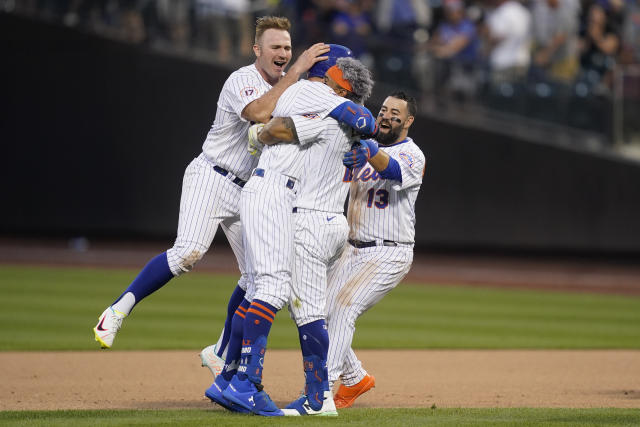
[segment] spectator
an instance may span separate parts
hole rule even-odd
[[[189,23],[189,18],[190,0],[155,0],[157,9],[158,20],[166,26],[166,31],[169,41],[179,48],[186,48],[189,40],[191,29]]]
[[[436,27],[434,34],[428,45],[428,50],[435,59],[435,83],[434,87],[437,93],[453,91],[459,94],[471,95],[475,89],[474,73],[478,58],[479,41],[475,24],[467,18],[464,3],[460,0],[445,0],[444,7],[444,21]]]
[[[600,88],[605,87],[610,88],[612,83],[612,72],[616,64],[616,57],[620,49],[620,37],[615,33],[613,24],[607,18],[605,10],[598,4],[594,4],[589,7],[586,25],[582,32],[580,40],[580,62],[582,70],[582,80],[591,86]]]
[[[197,44],[205,48],[216,51],[219,59],[223,62],[228,62],[234,57],[239,57],[243,60],[251,55],[251,42],[250,38],[251,28],[251,16],[249,12],[250,0],[196,0]]]
[[[414,88],[416,84],[416,80],[411,74],[417,42],[426,41],[428,37],[428,29],[431,23],[431,8],[428,0],[380,0],[377,5],[376,22],[379,33],[379,49],[375,56],[384,60],[376,66],[378,76],[383,76],[398,87]]]
[[[488,14],[483,32],[485,39],[491,73],[491,79],[495,83],[520,81],[525,76],[530,64],[531,32],[531,13],[522,4],[515,0],[487,0],[493,8]]]
[[[573,82],[579,70],[578,50],[580,4],[578,0],[535,0],[532,10],[533,22],[533,41],[534,39],[532,74],[543,79],[566,83]]]
[[[331,26],[331,34],[332,42],[341,45],[348,46],[352,51],[355,57],[361,60],[367,53],[367,38],[372,34],[372,24],[371,19],[364,9],[364,0],[344,0],[338,3],[340,9],[334,16]]]
[[[632,0],[627,4],[627,8],[625,18],[623,29],[623,34],[622,59],[625,64],[640,64],[640,0]]]

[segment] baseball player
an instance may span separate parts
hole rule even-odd
[[[267,337],[276,312],[280,310],[288,300],[290,294],[291,270],[293,251],[293,229],[292,210],[297,191],[300,187],[305,155],[311,141],[304,140],[304,144],[290,144],[268,145],[263,149],[258,166],[242,192],[241,205],[241,217],[243,221],[247,264],[254,282],[245,299],[252,302],[248,307],[240,306],[237,313],[244,317],[242,332],[241,360],[235,376],[226,370],[205,393],[209,398],[232,410],[228,402],[260,415],[271,416],[284,414],[261,388],[262,365],[266,349]],[[289,132],[297,127],[295,120],[323,119],[345,101],[329,88],[318,82],[307,81],[298,83],[286,91],[278,102],[274,115],[280,117],[290,115],[291,105],[313,102],[324,107],[324,113],[304,115],[288,120]],[[275,119],[265,127],[266,134],[279,119]],[[227,362],[233,362],[228,354]],[[235,318],[232,326],[235,332]]]
[[[295,260],[292,273],[292,290],[289,301],[290,311],[298,327],[305,377],[305,394],[284,409],[285,415],[337,415],[328,382],[327,369],[327,355],[329,343],[325,319],[327,272],[329,266],[337,260],[347,240],[348,230],[347,221],[343,214],[348,184],[342,180],[344,169],[341,160],[345,152],[349,150],[354,137],[352,132],[331,118],[322,119],[308,115],[289,119],[294,126],[286,126],[286,118],[279,123],[272,119],[259,137],[262,142],[272,144],[282,140],[289,141],[294,140],[301,144],[311,143],[304,153],[304,173],[301,178],[299,191],[294,206],[294,244]],[[341,96],[346,97],[359,104],[363,103],[370,95],[373,85],[370,73],[361,63],[351,58],[341,58],[333,67],[329,68],[325,76],[325,83]],[[283,138],[282,130],[289,132]]]
[[[152,259],[114,303],[103,311],[94,330],[95,339],[100,343],[102,348],[110,348],[125,316],[145,297],[159,289],[173,278],[191,270],[209,248],[219,225],[225,233],[237,258],[241,277],[229,303],[231,312],[242,301],[249,278],[246,272],[239,203],[241,191],[256,164],[256,158],[248,154],[246,148],[246,135],[251,121],[260,122],[268,121],[280,95],[316,62],[327,59],[323,54],[330,50],[327,45],[319,43],[306,50],[283,77],[283,71],[291,58],[290,22],[286,18],[268,16],[257,19],[254,49],[256,60],[252,65],[243,67],[231,74],[225,83],[219,97],[215,119],[203,145],[203,152],[189,164],[185,171],[181,197],[177,238],[172,248]]]
[[[407,134],[416,114],[416,100],[402,92],[394,92],[386,98],[381,108],[377,119],[380,130],[376,141],[366,140],[345,155],[344,163],[348,168],[344,179],[351,182],[348,212],[349,234],[348,245],[328,276],[327,320],[329,337],[328,372],[331,387],[340,377],[342,383],[334,397],[337,408],[350,407],[358,396],[375,386],[375,379],[365,371],[351,347],[356,321],[362,313],[374,306],[403,279],[410,269],[413,257],[415,214],[414,206],[422,181],[425,168],[425,157],[420,149]]]

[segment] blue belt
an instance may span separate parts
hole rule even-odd
[[[397,246],[397,243],[393,241],[388,240],[384,240],[381,245],[378,244],[378,242],[374,241],[365,242],[353,240],[354,239],[348,239],[348,242],[353,246],[360,249],[360,248],[364,248],[377,246],[389,246],[393,247]]]
[[[216,172],[226,177],[229,173],[229,171],[223,168],[216,165],[214,165],[213,168]],[[232,181],[235,184],[243,188],[246,183],[247,182],[243,180],[236,176]]]
[[[265,170],[261,168],[257,168],[253,171],[252,175],[262,177],[264,177],[265,171]],[[295,181],[292,179],[288,179],[286,183],[286,187],[290,189],[293,189],[295,185]]]

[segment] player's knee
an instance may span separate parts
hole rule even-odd
[[[191,245],[187,246],[179,246],[177,245],[167,251],[167,256],[170,268],[176,276],[185,273],[190,272],[198,261],[202,259],[207,249],[200,246],[201,245],[193,246]]]

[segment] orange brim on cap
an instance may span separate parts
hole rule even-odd
[[[342,71],[335,65],[328,69],[326,74],[330,77],[341,87],[351,92],[353,92],[352,86],[351,86],[350,82],[344,79]]]

